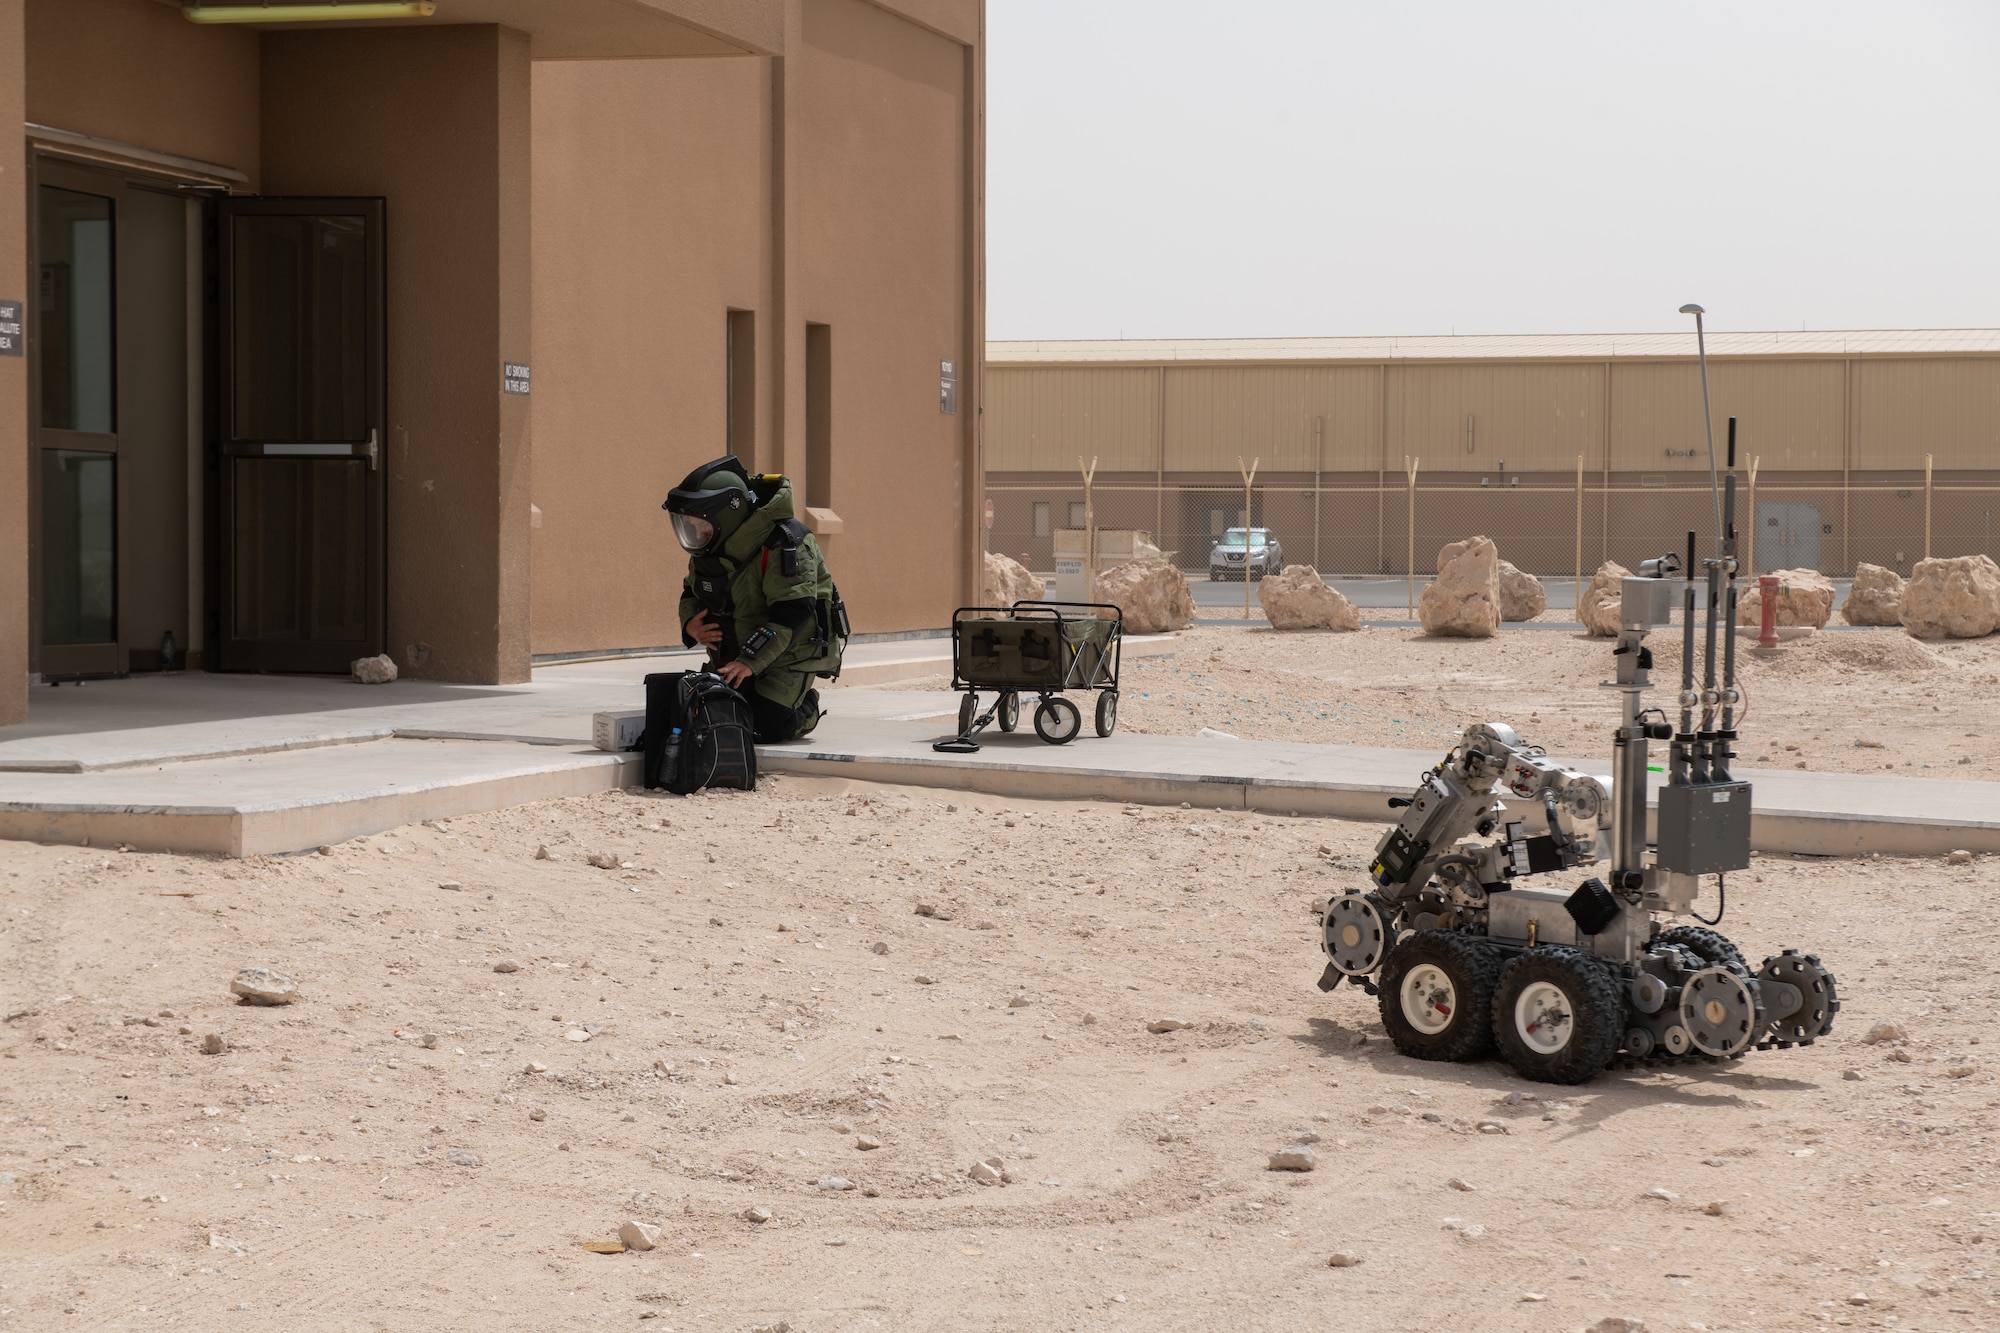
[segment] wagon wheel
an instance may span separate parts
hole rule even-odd
[[[977,693],[969,690],[963,697],[958,712],[958,735],[962,737],[969,734],[977,716],[978,706]]]
[[[997,714],[998,724],[1002,732],[1011,733],[1017,729],[1019,720],[1019,703],[1018,694],[1013,691],[1006,691],[1001,697]]]
[[[1065,744],[1079,733],[1081,726],[1081,713],[1074,703],[1059,696],[1044,699],[1035,711],[1033,723],[1036,734],[1048,744]]]
[[[1099,693],[1096,705],[1095,720],[1096,734],[1100,737],[1110,737],[1115,729],[1118,709],[1118,692],[1114,690],[1106,690]]]

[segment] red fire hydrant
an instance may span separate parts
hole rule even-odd
[[[1776,630],[1777,600],[1780,587],[1780,579],[1773,575],[1759,576],[1761,612],[1760,635],[1756,645],[1760,647],[1770,648],[1779,646],[1779,639]]]

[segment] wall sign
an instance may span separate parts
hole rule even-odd
[[[530,391],[531,370],[529,365],[517,363],[504,363],[503,391],[509,394],[528,395]]]
[[[939,403],[941,414],[957,414],[957,379],[954,360],[946,359],[940,362],[940,394]]]
[[[0,355],[17,357],[24,355],[23,307],[20,301],[0,301]]]

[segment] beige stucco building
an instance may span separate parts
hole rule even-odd
[[[675,590],[684,565],[658,504],[690,466],[730,450],[798,481],[860,633],[941,625],[977,579],[983,254],[983,0],[438,0],[407,15],[319,21],[287,7],[141,0],[0,0],[0,114],[26,130],[0,157],[0,276],[0,388],[0,723],[22,718],[29,681],[158,669],[169,646],[183,665],[223,670],[341,671],[353,657],[387,650],[407,675],[462,682],[519,682],[541,658],[678,643]]]
[[[986,442],[995,549],[1045,561],[1049,529],[1075,525],[1084,508],[1077,460],[1097,461],[1092,508],[1096,525],[1153,529],[1190,570],[1206,567],[1209,540],[1243,519],[1240,463],[1258,462],[1254,521],[1277,528],[1288,557],[1344,574],[1426,572],[1440,544],[1484,531],[1523,567],[1542,574],[1587,572],[1607,557],[1628,563],[1683,544],[1687,529],[1713,530],[1695,332],[1632,334],[989,343]],[[1863,560],[1903,569],[1924,555],[1993,551],[1993,519],[2000,506],[2000,330],[1710,332],[1708,346],[1718,452],[1726,450],[1727,419],[1737,418],[1741,481],[1756,467],[1756,561],[1760,570],[1808,565],[1844,575]]]

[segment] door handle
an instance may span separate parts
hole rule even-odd
[[[370,428],[367,441],[358,447],[368,460],[369,471],[379,470],[379,449],[377,432],[376,428]]]

